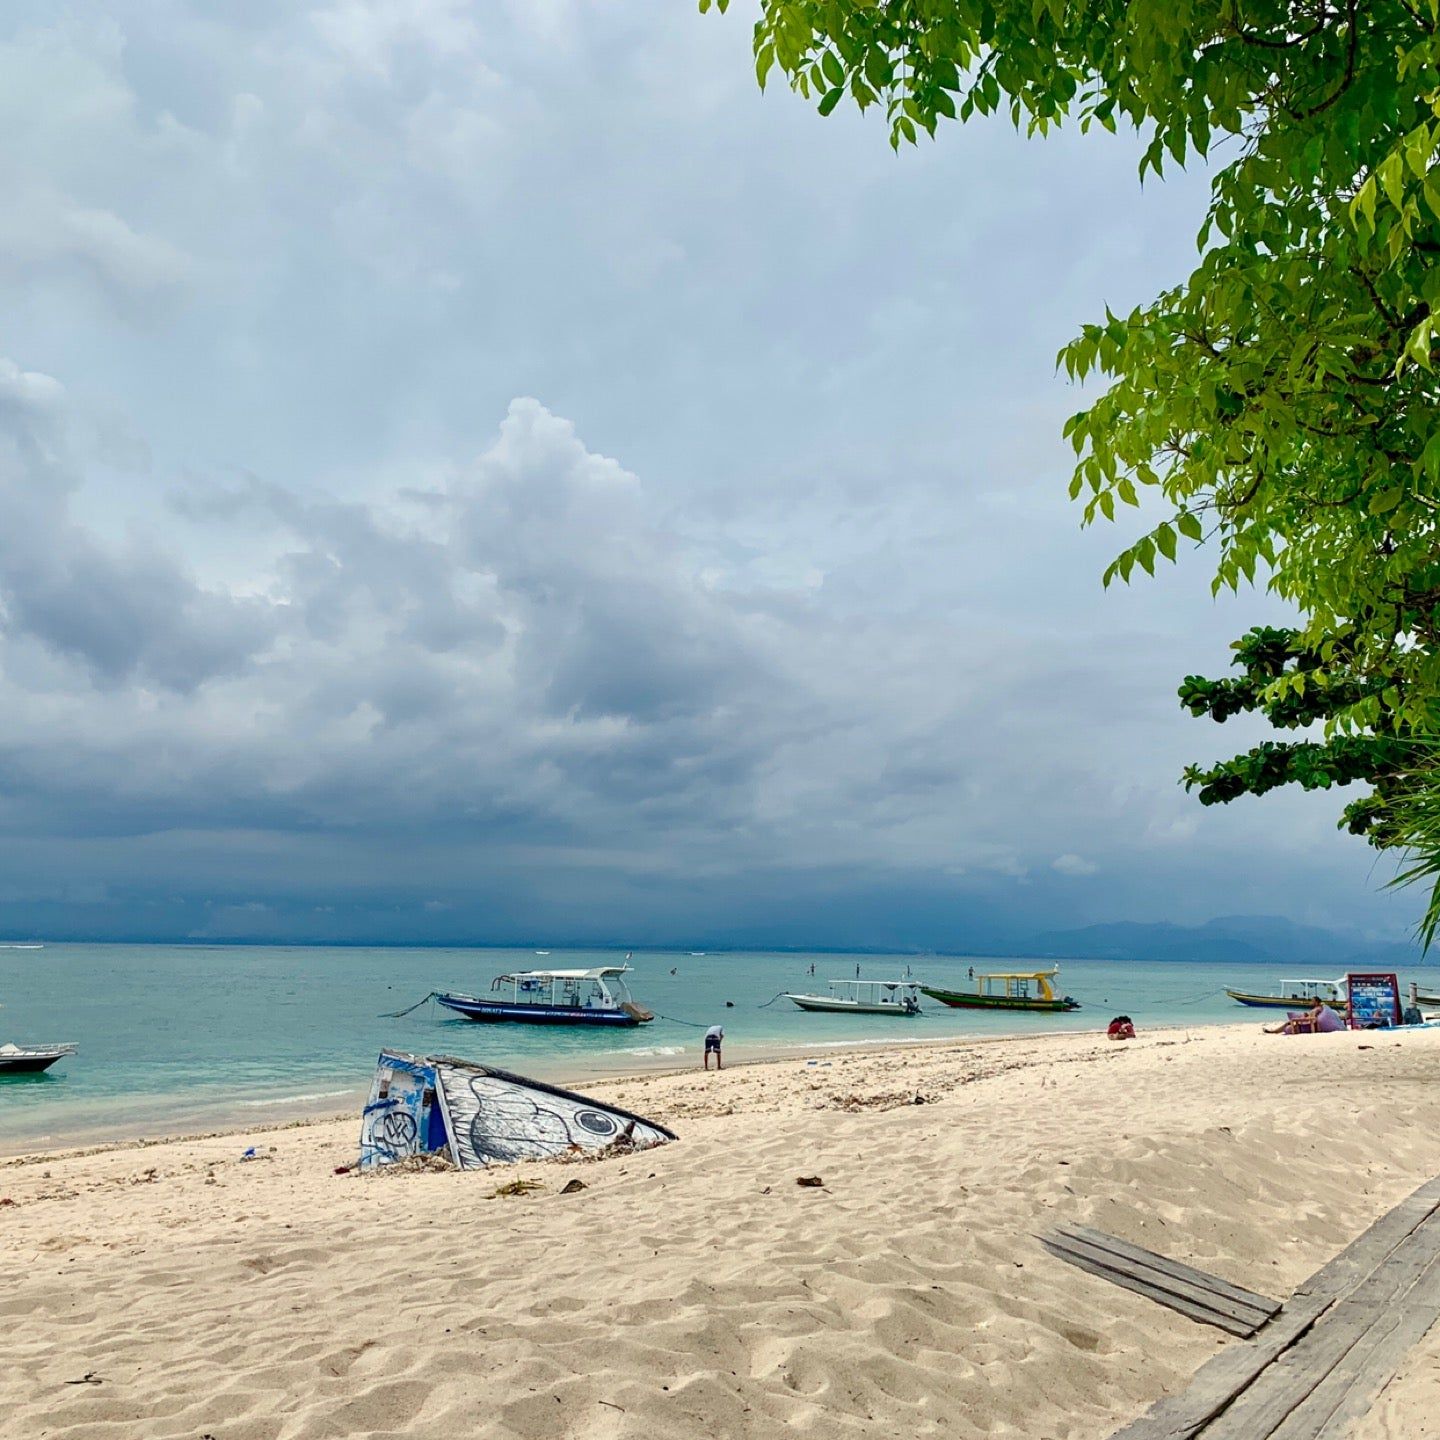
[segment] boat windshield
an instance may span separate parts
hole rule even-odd
[[[1328,1001],[1344,1001],[1346,997],[1346,986],[1344,981],[1295,978],[1281,980],[1279,992],[1282,997],[1295,1000],[1307,1000],[1320,999]]]
[[[492,987],[513,1003],[541,1006],[555,1006],[579,1009],[616,1009],[630,1001],[629,989],[619,977],[602,977],[583,974],[562,974],[535,972],[501,975],[492,982]]]

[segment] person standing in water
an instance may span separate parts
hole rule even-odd
[[[703,1067],[707,1072],[710,1068],[710,1057],[713,1052],[715,1057],[717,1070],[723,1069],[722,1046],[724,1035],[723,1027],[717,1024],[710,1027],[706,1032],[704,1038],[704,1046]]]

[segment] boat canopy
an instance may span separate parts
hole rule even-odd
[[[917,991],[919,982],[904,980],[891,981],[843,979],[845,980],[831,980],[827,983],[833,993],[844,991],[858,998],[862,994],[878,999],[881,992],[893,992],[899,990]]]
[[[1058,966],[1049,969],[1029,972],[995,972],[982,974],[977,972],[975,976],[977,994],[988,995],[1003,995],[1014,998],[1028,998],[1033,984],[1040,1000],[1049,1001],[1056,997],[1051,982],[1058,973]]]
[[[541,970],[510,972],[497,978],[501,980],[537,980],[542,981],[563,980],[599,980],[606,977],[619,976],[630,972],[632,967],[625,965],[618,966],[604,966],[587,969]]]

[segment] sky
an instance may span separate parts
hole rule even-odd
[[[163,0],[14,1],[0,25],[0,688],[0,933],[134,938],[886,945],[958,949],[1080,924],[1270,914],[1396,939],[1414,922],[1416,899],[1387,893],[1372,851],[1336,830],[1337,797],[1277,795],[1204,811],[1176,782],[1184,763],[1230,755],[1262,732],[1189,719],[1174,700],[1183,675],[1224,673],[1232,638],[1283,613],[1260,592],[1212,600],[1204,552],[1128,589],[1102,590],[1099,576],[1128,531],[1079,525],[1060,426],[1086,399],[1055,370],[1055,352],[1085,320],[1144,301],[1193,266],[1205,175],[1138,184],[1136,142],[1101,134],[1028,141],[999,120],[957,127],[896,156],[880,122],[755,88],[744,4],[722,18],[662,0],[253,0],[242,7]]]

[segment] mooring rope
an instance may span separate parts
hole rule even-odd
[[[396,1012],[384,1012],[377,1018],[402,1018],[425,1004],[436,997],[440,992],[432,991],[413,1005],[403,1010]]]
[[[1219,987],[1194,997],[1170,1002],[1176,1005],[1193,1005],[1226,993],[1223,987]]]

